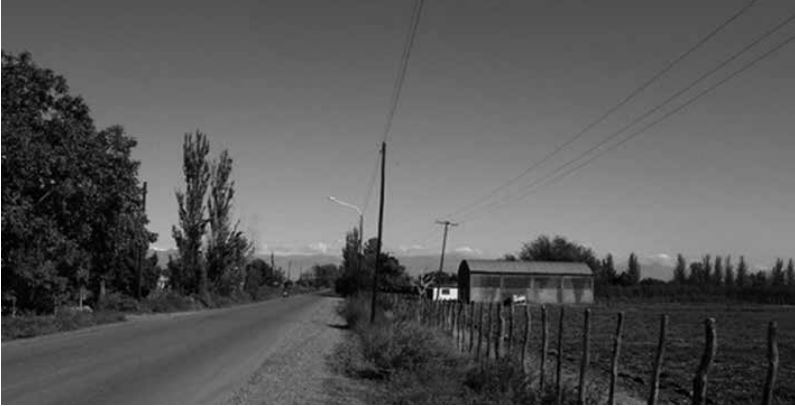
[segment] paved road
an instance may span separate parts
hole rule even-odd
[[[2,403],[90,403],[221,403],[229,400],[270,357],[284,357],[284,351],[309,324],[325,323],[312,316],[336,303],[335,299],[316,295],[304,295],[233,308],[201,312],[178,316],[156,317],[69,333],[2,343]]]

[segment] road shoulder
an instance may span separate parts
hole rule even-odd
[[[334,351],[336,345],[343,340],[344,330],[340,327],[344,323],[335,310],[342,299],[327,297],[314,309],[309,319],[298,322],[292,326],[287,338],[280,343],[269,358],[264,361],[255,373],[250,376],[247,382],[230,397],[226,403],[237,404],[361,404],[360,388],[358,383],[331,370],[327,361],[328,356]]]

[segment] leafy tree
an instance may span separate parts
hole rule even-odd
[[[561,236],[556,236],[552,241],[546,235],[541,235],[535,240],[528,243],[524,243],[519,253],[519,259],[523,261],[541,261],[564,262],[582,262],[587,264],[594,273],[599,270],[600,263],[591,249],[570,241]]]
[[[357,228],[353,228],[350,232],[346,233],[345,245],[342,251],[342,267],[345,273],[353,274],[363,268],[363,258],[360,247],[361,241],[361,237]]]
[[[602,262],[601,267],[601,279],[603,283],[607,284],[611,284],[617,279],[618,275],[617,271],[615,267],[613,258],[612,254],[608,253],[605,258]]]
[[[343,270],[342,274],[335,283],[335,290],[340,294],[346,296],[352,295],[360,291],[369,291],[372,287],[372,280],[377,254],[377,238],[371,238],[364,246],[364,253],[362,263],[362,269],[345,265],[346,251],[350,254],[356,250],[355,232],[351,231],[346,236],[346,246],[343,250]],[[404,268],[394,256],[387,252],[382,252],[379,258],[379,272],[377,280],[378,289],[387,291],[404,290],[411,289],[411,280]]]
[[[342,273],[335,283],[335,291],[344,296],[349,296],[354,294],[367,286],[372,274],[367,272],[364,265],[364,258],[359,249],[359,238],[358,229],[354,228],[346,234],[345,245],[342,250]]]
[[[783,270],[784,266],[783,260],[779,258],[776,261],[771,271],[771,283],[775,286],[785,286],[785,275]]]
[[[791,287],[795,286],[795,265],[793,264],[793,260],[794,259],[790,258],[787,265],[786,271],[786,284]]]
[[[677,254],[677,263],[674,269],[673,274],[673,279],[674,283],[682,285],[686,283],[686,279],[687,265],[685,260],[682,254]]]
[[[211,166],[210,191],[208,202],[208,208],[210,232],[207,241],[207,275],[212,286],[222,294],[228,295],[236,291],[243,284],[245,264],[252,251],[252,246],[238,228],[238,224],[232,225],[231,210],[235,190],[234,183],[230,178],[233,162],[227,150],[223,150],[217,162]]]
[[[195,136],[189,133],[184,135],[183,148],[183,170],[186,187],[186,192],[177,191],[176,195],[179,211],[179,226],[172,227],[172,234],[180,254],[181,262],[180,275],[177,279],[180,283],[179,289],[184,292],[193,293],[198,293],[205,301],[209,300],[207,269],[202,257],[202,240],[208,220],[204,217],[205,207],[204,197],[207,191],[211,175],[209,163],[206,158],[209,152],[209,144],[207,138],[203,133],[196,131]]]
[[[71,95],[65,79],[52,71],[37,66],[28,53],[13,55],[2,52],[2,230],[3,294],[14,295],[20,308],[46,312],[75,297],[78,287],[89,286],[97,296],[106,281],[110,289],[128,291],[138,286],[112,284],[117,280],[128,280],[115,274],[131,271],[126,265],[132,255],[155,239],[156,235],[146,230],[147,219],[140,206],[141,190],[137,176],[138,162],[131,159],[131,151],[137,143],[118,126],[98,131],[82,98]]]
[[[641,276],[641,268],[637,256],[633,253],[631,253],[628,260],[628,267],[627,271],[628,283],[631,285],[636,285],[640,282]]]
[[[723,261],[721,256],[716,256],[715,258],[714,271],[711,278],[711,281],[714,286],[722,286],[724,281],[723,265]]]
[[[688,279],[689,283],[693,285],[699,285],[701,280],[704,269],[703,263],[699,262],[694,262],[689,265],[690,273]]]
[[[411,288],[411,279],[406,272],[405,267],[401,265],[397,259],[388,252],[382,251],[379,257],[379,272],[377,280],[379,290],[391,291]],[[365,265],[370,277],[375,267],[378,242],[377,238],[372,238],[366,242],[364,249]]]
[[[312,267],[311,273],[313,276],[315,286],[324,288],[333,287],[337,279],[340,275],[340,268],[334,264],[317,265],[317,264]]]
[[[763,271],[757,271],[756,273],[752,274],[751,279],[751,286],[755,288],[763,288],[767,286],[768,279],[766,273]]]
[[[517,261],[517,257],[513,254],[509,253],[508,254],[504,254],[503,259],[504,261],[508,261],[512,262]]]
[[[731,262],[731,256],[727,256],[725,263],[725,285],[728,287],[733,287],[736,281],[733,266]]]
[[[702,271],[699,276],[698,283],[703,286],[708,284],[711,282],[713,271],[712,269],[711,256],[708,254],[702,258]]]
[[[744,256],[740,256],[740,257],[737,269],[736,286],[740,287],[740,288],[748,286],[749,282],[747,265],[744,259]]]

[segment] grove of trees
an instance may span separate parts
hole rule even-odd
[[[358,230],[354,229],[346,234],[346,244],[342,251],[343,262],[341,274],[335,283],[335,291],[344,296],[350,296],[362,291],[370,291],[372,287],[373,274],[375,267],[377,242],[377,238],[372,238],[364,244],[363,253],[359,252],[359,241]],[[382,252],[379,258],[379,271],[377,281],[377,287],[379,291],[411,291],[411,280],[404,268],[394,256],[387,252]]]
[[[194,134],[185,134],[183,144],[183,171],[186,189],[175,192],[178,205],[179,224],[172,227],[172,234],[180,254],[178,263],[171,266],[172,272],[170,282],[173,288],[184,294],[195,294],[208,305],[211,301],[211,295],[231,296],[245,292],[245,281],[252,282],[246,270],[246,265],[253,250],[253,246],[238,228],[239,223],[232,221],[232,205],[236,187],[231,179],[233,162],[227,150],[223,150],[217,159],[212,161],[208,157],[210,150],[208,137],[197,130]]]
[[[84,289],[95,301],[106,287],[132,295],[136,294],[139,284],[135,265],[141,249],[157,238],[146,227],[148,220],[142,208],[142,185],[138,177],[139,163],[130,157],[136,142],[120,125],[97,130],[84,99],[70,93],[66,80],[49,69],[39,67],[28,53],[10,54],[2,52],[2,286],[4,303],[11,301],[20,309],[45,313],[71,301]],[[152,283],[148,274],[143,282]]]

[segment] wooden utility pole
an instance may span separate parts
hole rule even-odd
[[[141,300],[142,294],[142,288],[143,280],[142,271],[146,248],[148,244],[146,244],[146,236],[144,230],[143,233],[140,244],[137,261],[138,280],[137,287],[137,298]],[[146,208],[147,182],[143,182],[142,198],[141,211],[141,219],[142,221],[145,214]]]
[[[376,253],[374,270],[372,284],[371,313],[370,322],[374,324],[376,312],[377,282],[378,275],[380,268],[380,261],[382,245],[382,236],[384,205],[385,179],[386,142],[383,140],[381,150],[381,182],[379,208],[378,229],[377,234]]]
[[[437,219],[436,224],[442,225],[444,226],[443,239],[441,255],[440,261],[439,272],[443,272],[443,268],[445,252],[446,248],[446,242],[448,234],[448,227],[454,227],[459,225],[457,223],[453,223],[448,220],[441,221]]]

